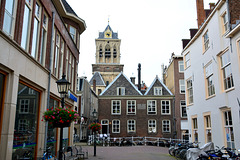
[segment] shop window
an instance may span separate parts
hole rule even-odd
[[[14,132],[13,149],[12,158],[15,159],[27,158],[32,159],[35,157],[36,142],[37,136],[38,110],[39,108],[39,92],[35,90],[34,89],[35,94],[29,94],[29,91],[30,87],[21,83],[19,83],[18,89],[18,93],[16,110],[15,121]],[[27,157],[23,157],[25,153],[29,153]]]

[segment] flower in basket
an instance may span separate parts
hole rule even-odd
[[[101,129],[101,124],[100,123],[96,123],[95,122],[91,123],[88,127],[90,129],[94,132],[102,130]]]
[[[76,111],[72,110],[71,109],[67,107],[66,108],[56,107],[58,108],[46,109],[48,110],[44,112],[43,120],[44,118],[44,120],[49,122],[49,124],[58,125],[65,124],[69,124],[73,121],[77,119],[79,116]]]

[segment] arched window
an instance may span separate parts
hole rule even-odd
[[[116,46],[114,46],[113,53],[113,57],[116,58],[117,56],[117,51]]]
[[[110,58],[111,56],[110,46],[108,45],[106,45],[105,50],[105,58]]]
[[[103,53],[102,48],[102,46],[100,46],[99,53],[99,57],[102,57]]]

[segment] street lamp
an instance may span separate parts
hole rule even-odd
[[[58,91],[60,94],[61,99],[62,97],[61,102],[62,108],[64,108],[64,100],[65,96],[67,93],[69,89],[69,87],[71,83],[69,82],[65,79],[66,75],[63,74],[62,77],[62,79],[56,81],[58,89]],[[62,151],[63,145],[62,141],[63,137],[63,127],[60,127],[60,140],[59,155],[59,160],[62,160],[63,150]]]
[[[95,108],[93,112],[92,111],[93,118],[95,123],[97,123],[97,112]],[[96,131],[92,134],[94,134],[94,156],[96,156]]]

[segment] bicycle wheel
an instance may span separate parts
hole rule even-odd
[[[172,157],[173,155],[173,153],[174,147],[170,147],[169,149],[169,153]]]

